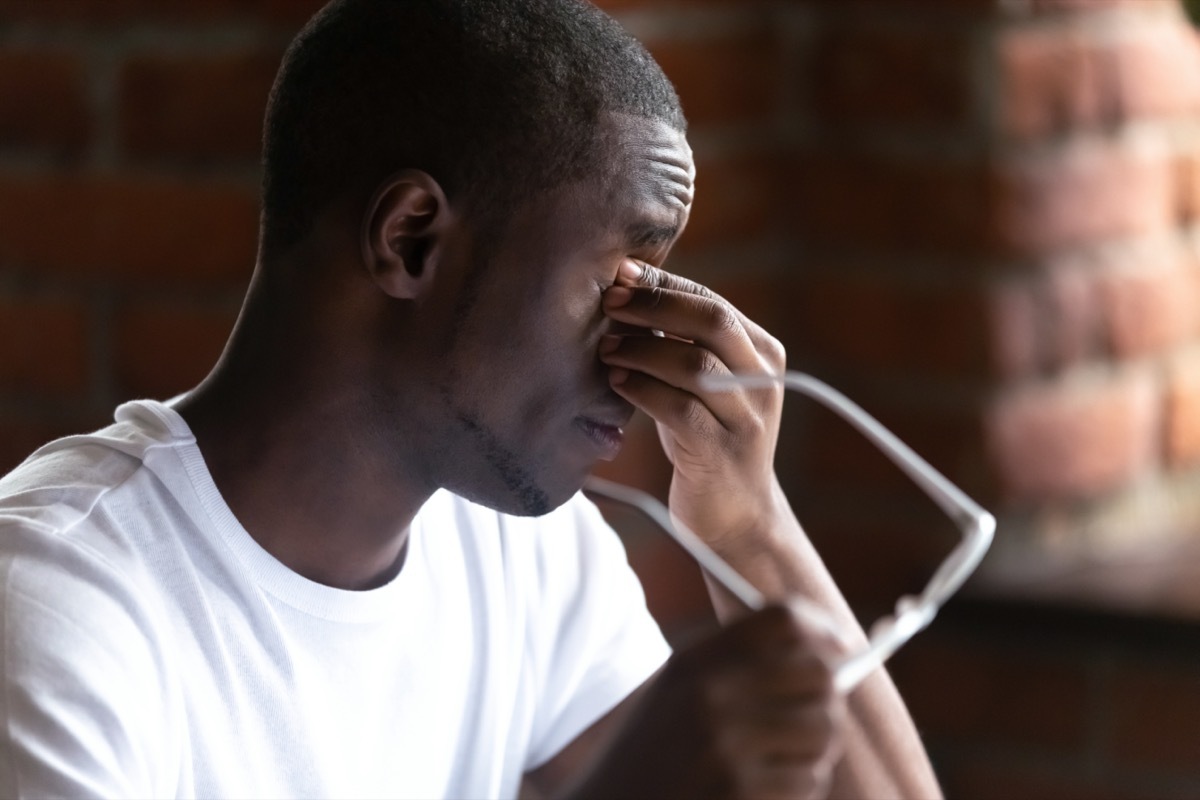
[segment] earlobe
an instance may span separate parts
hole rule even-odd
[[[436,277],[439,245],[450,215],[445,196],[437,182],[426,173],[418,170],[403,170],[392,175],[379,186],[366,208],[361,241],[364,264],[373,280],[385,293],[394,298],[418,300],[428,294]]]

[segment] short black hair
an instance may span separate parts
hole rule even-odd
[[[288,48],[269,97],[264,130],[263,171],[263,254],[287,249],[308,231],[321,208],[348,190],[369,191],[389,174],[403,168],[423,169],[436,179],[450,198],[460,197],[477,215],[503,215],[530,194],[581,178],[598,166],[604,150],[598,132],[601,115],[613,112],[660,120],[682,132],[687,126],[674,88],[646,50],[620,24],[585,0],[333,0],[313,17]]]

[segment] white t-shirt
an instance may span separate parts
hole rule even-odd
[[[249,536],[224,503],[182,418],[166,404],[141,401],[119,407],[115,424],[93,435],[66,438],[44,447],[0,483],[0,667],[0,796],[470,798],[515,797],[522,774],[546,761],[650,676],[669,654],[616,536],[581,495],[541,519],[508,517],[440,491],[424,505],[413,524],[405,566],[391,583],[372,591],[343,591],[310,581],[284,567]]]

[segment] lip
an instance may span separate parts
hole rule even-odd
[[[575,419],[575,424],[592,444],[597,448],[601,460],[611,461],[618,455],[623,444],[624,434],[622,427],[614,421],[597,419],[591,416],[581,415]]]

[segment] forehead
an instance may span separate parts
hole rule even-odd
[[[603,152],[606,162],[604,195],[612,211],[618,213],[650,214],[656,217],[672,218],[680,228],[690,211],[694,194],[695,170],[691,149],[685,135],[660,121],[614,114],[607,122],[608,134]]]
[[[660,121],[616,115],[605,121],[600,132],[600,166],[591,175],[534,198],[516,211],[503,236],[514,251],[527,255],[537,253],[550,260],[569,259],[571,253],[663,248],[670,245],[687,222],[694,191],[695,169],[686,136]]]

